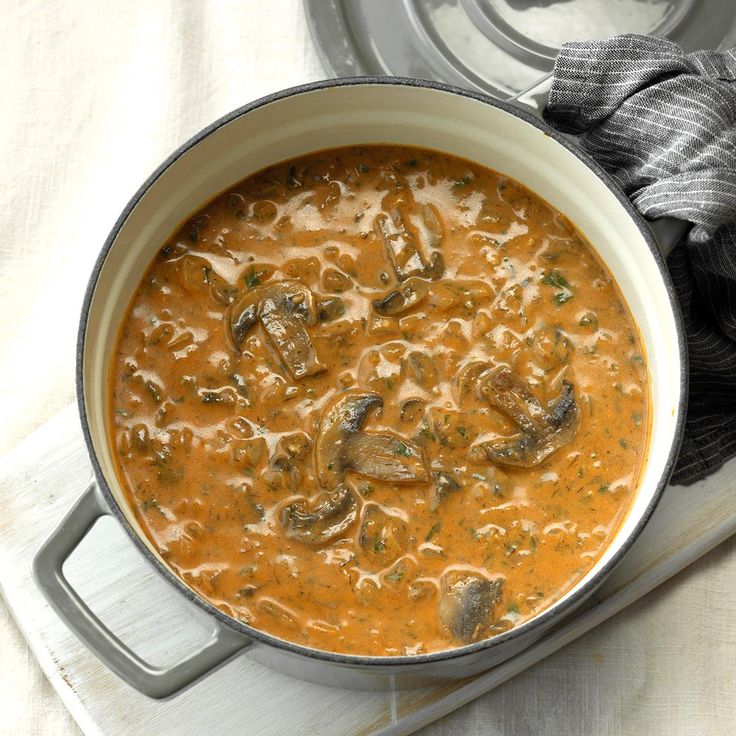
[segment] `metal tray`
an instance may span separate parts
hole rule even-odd
[[[563,43],[577,39],[596,39],[628,32],[670,37],[686,50],[725,48],[736,43],[736,8],[731,0],[304,0],[309,27],[323,62],[332,76],[391,75],[436,80],[480,91],[505,99],[515,95],[552,70],[554,59]]]

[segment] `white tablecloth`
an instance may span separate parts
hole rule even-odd
[[[307,30],[299,0],[212,0],[206,3],[177,0],[5,0],[1,3],[0,100],[0,435],[0,454],[72,400],[77,316],[90,267],[115,218],[138,185],[170,151],[210,121],[245,102],[275,90],[325,76]],[[736,545],[733,539],[623,614],[511,682],[426,729],[424,734],[582,735],[657,734],[732,734],[736,732]],[[4,606],[0,602],[0,734],[79,734],[77,727],[43,677]]]

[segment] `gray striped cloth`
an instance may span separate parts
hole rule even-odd
[[[566,43],[556,60],[552,88],[544,119],[559,130],[580,136],[580,146],[608,171],[643,215],[651,219],[667,215],[689,221],[693,226],[667,259],[683,314],[689,352],[690,394],[684,441],[672,478],[673,483],[690,483],[717,469],[736,452],[736,48],[726,52],[703,51],[687,54],[669,40],[637,35],[626,35],[599,42]]]

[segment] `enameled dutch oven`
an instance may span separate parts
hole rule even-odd
[[[90,486],[33,560],[36,582],[68,627],[114,672],[138,690],[156,699],[171,696],[249,647],[249,655],[267,665],[305,679],[345,687],[400,687],[469,676],[491,667],[525,649],[578,607],[600,584],[629,549],[650,516],[669,477],[679,447],[686,400],[685,349],[679,313],[664,262],[650,228],[602,169],[520,104],[512,105],[447,85],[400,78],[357,78],[325,81],[283,91],[240,108],[207,127],[169,157],[140,188],[113,227],[92,273],[81,318],[78,351],[77,394],[84,435],[95,476]],[[106,419],[107,370],[119,322],[142,276],[162,244],[185,219],[219,193],[266,166],[316,150],[361,143],[392,143],[427,147],[470,159],[520,181],[570,218],[595,247],[617,281],[639,327],[646,350],[651,384],[652,421],[647,457],[636,496],[620,529],[592,570],[560,600],[525,623],[494,638],[430,654],[393,657],[352,656],[311,649],[274,637],[227,616],[190,589],[170,570],[144,534],[126,500],[114,470]],[[180,663],[167,669],[147,665],[100,622],[65,579],[62,564],[100,516],[113,515],[148,561],[182,595],[206,613],[215,631],[210,640]]]

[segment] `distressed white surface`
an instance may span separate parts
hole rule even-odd
[[[161,704],[141,696],[110,674],[68,631],[44,601],[30,577],[29,562],[34,552],[79,494],[91,472],[73,406],[68,408],[20,445],[0,463],[0,588],[47,676],[86,733],[119,736],[155,733],[189,736],[210,734],[216,718],[216,733],[298,734],[343,735],[360,733],[407,734],[492,689],[564,646],[627,606],[736,531],[736,460],[706,482],[690,488],[669,487],[648,528],[587,610],[514,659],[464,683],[392,693],[343,691],[302,682],[266,669],[243,655],[192,688],[186,695]],[[72,584],[116,633],[148,660],[158,664],[173,662],[207,634],[185,603],[145,564],[114,520],[107,517],[97,524],[69,560],[65,569]],[[634,679],[642,673],[634,669],[629,675]]]
[[[0,452],[4,452],[72,400],[76,324],[84,286],[93,261],[114,219],[140,183],[170,151],[212,119],[262,94],[324,76],[308,35],[299,0],[80,0],[67,2],[5,0],[2,5],[0,161]],[[624,613],[470,705],[426,729],[426,735],[477,734],[587,736],[733,734],[736,697],[736,544],[733,540]],[[137,734],[170,734],[154,720],[135,732],[140,702],[99,667],[40,604],[18,599],[17,575],[25,576],[37,533],[49,527],[85,482],[54,453],[33,456],[34,467],[47,460],[58,468],[0,485],[0,579],[14,602],[14,614],[33,639],[54,684],[70,704],[71,690],[39,644],[41,635],[55,641],[76,674],[101,673],[84,697]],[[79,730],[44,677],[4,605],[0,602],[0,735],[70,736]],[[714,539],[734,515],[734,481],[715,478],[707,487],[680,490],[680,515],[692,522],[693,534],[683,541]],[[224,734],[225,717],[253,703],[251,682],[225,679],[208,734]],[[355,701],[340,692],[328,708],[323,701],[308,702],[305,713],[319,708],[327,720],[351,713]],[[265,703],[261,716],[272,732],[287,733],[279,709]],[[651,543],[665,557],[673,544],[664,535]],[[74,712],[89,733],[98,733],[78,706]],[[29,530],[20,517],[30,512],[40,523]],[[53,438],[72,443],[74,428]],[[130,637],[149,638],[146,631],[129,631]],[[237,733],[258,733],[250,722]],[[407,694],[396,707],[404,715]],[[68,497],[58,496],[65,481]],[[291,702],[288,688],[280,696]],[[188,716],[177,724],[185,730]]]

